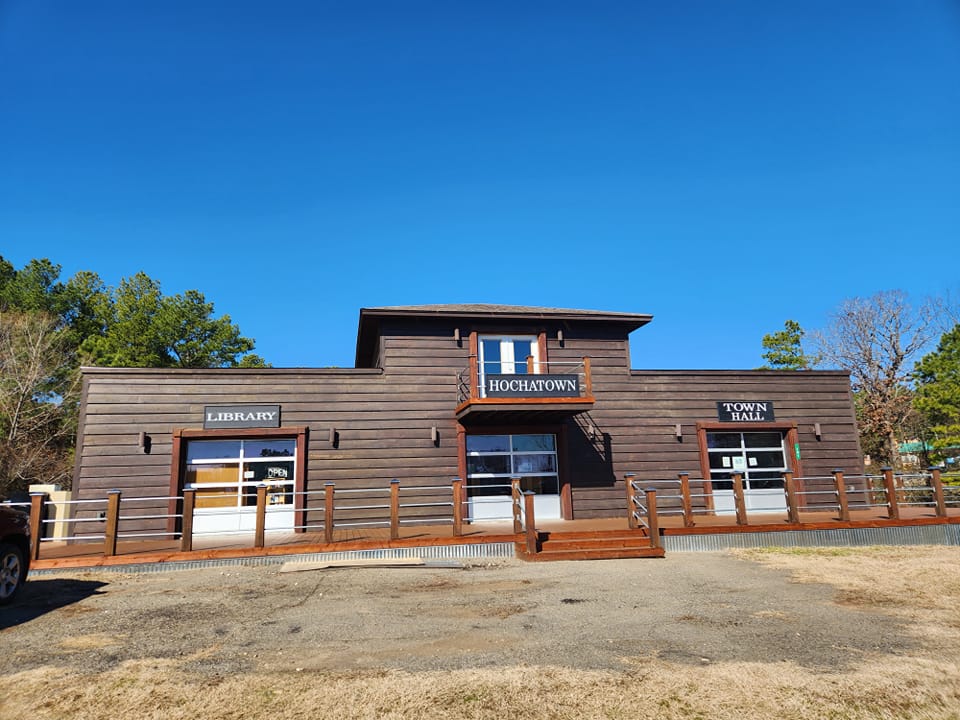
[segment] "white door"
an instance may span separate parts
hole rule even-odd
[[[533,357],[534,373],[538,373],[539,357],[538,344],[536,336],[481,336],[478,343],[479,353],[479,380],[480,396],[485,397],[486,379],[487,375],[511,375],[528,373],[527,357]]]

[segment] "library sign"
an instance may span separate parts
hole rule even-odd
[[[717,403],[718,420],[722,422],[770,422],[775,421],[773,401],[722,401]]]
[[[280,426],[280,405],[229,405],[227,406],[205,406],[204,411],[203,429],[275,428]]]

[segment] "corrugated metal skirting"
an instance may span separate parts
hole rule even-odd
[[[728,533],[700,535],[669,535],[662,537],[666,552],[684,552],[717,551],[731,548],[782,547],[852,547],[878,545],[960,545],[960,524],[942,525],[798,531]]]
[[[181,561],[103,566],[92,568],[83,568],[84,571],[103,572],[125,572],[148,573],[230,566],[260,566],[277,565],[289,562],[324,562],[350,560],[384,560],[418,558],[428,561],[483,560],[490,559],[515,558],[514,543],[484,543],[379,549],[239,558],[208,559],[193,561]],[[72,571],[68,569],[31,570],[30,576]]]

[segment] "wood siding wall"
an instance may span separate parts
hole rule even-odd
[[[863,472],[847,377],[843,373],[741,371],[630,371],[627,339],[618,327],[595,327],[588,323],[484,323],[408,318],[381,323],[383,370],[370,369],[135,370],[85,369],[74,495],[76,499],[101,498],[114,487],[126,497],[168,496],[170,489],[172,435],[175,429],[202,429],[204,406],[220,404],[280,404],[283,427],[308,427],[306,489],[320,491],[328,481],[340,488],[387,487],[392,477],[401,480],[401,487],[448,485],[458,471],[457,424],[453,416],[457,400],[456,376],[469,365],[469,332],[546,333],[549,360],[575,362],[590,356],[596,405],[589,413],[565,421],[568,445],[564,481],[571,484],[574,517],[622,516],[624,512],[623,474],[633,471],[642,479],[673,478],[682,470],[701,477],[696,422],[715,421],[717,400],[773,400],[778,421],[797,422],[804,474],[822,474],[838,466],[852,474]],[[143,521],[120,528],[127,532],[163,529],[163,521]],[[449,502],[449,491],[418,496],[421,502]],[[140,431],[152,440],[149,455],[137,445]],[[329,442],[329,429],[337,429],[337,448]],[[813,437],[814,422],[821,423],[821,441]],[[683,425],[683,442],[676,440],[675,424]],[[439,429],[439,445],[432,443],[431,427]],[[454,327],[461,329],[461,343],[454,341]],[[564,343],[557,342],[557,330],[563,327]],[[157,502],[154,511],[166,512],[165,503]],[[319,495],[311,506],[323,506]],[[320,521],[315,512],[307,522]]]

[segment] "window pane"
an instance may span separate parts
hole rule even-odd
[[[503,435],[468,435],[466,439],[466,448],[468,453],[479,452],[509,452],[510,449],[509,436]]]
[[[204,459],[234,459],[240,457],[241,442],[238,440],[194,440],[187,443],[187,462]]]
[[[527,374],[527,357],[531,355],[531,341],[527,340],[513,340],[515,367],[514,373],[519,374]]]
[[[551,451],[555,451],[555,437],[551,434],[545,434],[543,435],[517,435],[512,437],[513,450],[516,452]]]
[[[710,470],[718,469],[731,470],[733,467],[733,457],[740,457],[739,453],[735,454],[723,453],[709,453]]]
[[[777,432],[768,432],[758,433],[750,432],[744,434],[744,442],[746,447],[782,447],[782,435]]]
[[[296,439],[277,439],[275,440],[262,440],[244,441],[243,448],[245,458],[249,458],[294,457],[296,450]]]
[[[486,374],[499,374],[501,371],[501,364],[500,339],[487,339],[482,341],[483,372]]]
[[[708,448],[741,448],[741,433],[707,433],[707,444]]]
[[[514,473],[522,473],[556,472],[555,455],[551,454],[538,454],[534,455],[514,455]]]
[[[555,495],[559,493],[559,485],[557,476],[542,476],[540,477],[522,477],[520,487],[523,492],[533,492],[537,494],[551,494]]]
[[[472,455],[467,457],[467,464],[468,474],[472,475],[477,474],[499,474],[508,475],[511,473],[510,466],[510,455]]]
[[[505,478],[474,478],[469,480],[467,488],[471,497],[484,496],[511,495],[511,489],[509,480]]]
[[[213,464],[191,465],[187,467],[185,481],[187,486],[195,484],[222,484],[226,483],[237,484],[239,475],[239,463],[214,463]]]
[[[747,462],[749,468],[784,468],[784,457],[782,451],[752,451],[747,453]]]
[[[749,489],[783,489],[784,485],[782,478],[780,476],[767,478],[759,477],[755,475],[751,474],[748,484]],[[766,475],[766,473],[759,473],[759,475]]]

